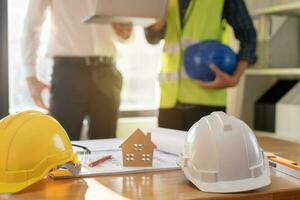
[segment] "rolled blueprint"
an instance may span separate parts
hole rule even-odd
[[[170,129],[160,128],[154,128],[149,130],[150,134],[151,132],[151,139],[154,144],[156,144],[158,150],[163,151],[169,153],[178,155],[183,152],[184,144],[187,133],[186,131],[182,131]]]

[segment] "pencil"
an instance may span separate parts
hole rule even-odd
[[[103,157],[102,157],[97,160],[96,160],[92,162],[87,166],[91,167],[94,167],[100,164],[101,163],[102,163],[112,158],[112,155],[108,155]]]

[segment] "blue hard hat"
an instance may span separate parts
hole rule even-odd
[[[232,74],[235,69],[237,61],[237,56],[230,47],[224,45],[217,41],[203,41],[205,42],[200,42],[190,46],[186,50],[184,56],[184,63],[185,69],[187,73],[192,79],[206,81],[212,81],[216,78],[214,72],[210,69],[209,64],[213,63],[222,71],[228,74]]]

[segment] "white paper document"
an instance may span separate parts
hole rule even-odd
[[[147,131],[151,133],[151,139],[153,143],[158,147],[154,152],[153,159],[153,167],[124,167],[122,162],[123,162],[121,149],[119,147],[126,138],[120,139],[119,138],[113,139],[92,140],[78,141],[73,141],[72,144],[83,146],[87,148],[91,151],[91,154],[87,154],[85,150],[79,147],[73,147],[74,151],[77,152],[80,161],[82,165],[81,171],[79,175],[74,177],[89,177],[96,176],[118,174],[135,173],[172,170],[177,170],[181,168],[177,164],[178,159],[178,155],[182,152],[184,147],[184,143],[187,132],[168,129],[157,128]],[[107,160],[104,162],[97,165],[98,166],[91,167],[88,165],[92,162],[109,155],[112,155],[112,159]],[[56,178],[71,178],[75,176],[65,176],[53,177]]]
[[[86,158],[81,157],[86,160],[83,163],[83,167],[81,172],[81,176],[88,176],[117,174],[132,173],[144,172],[151,171],[155,171],[170,170],[179,169],[179,166],[177,164],[177,156],[158,151],[154,152],[153,167],[124,167],[122,163],[122,154],[120,150],[116,150],[114,151],[106,151],[92,152],[94,153]],[[107,155],[112,155],[112,159],[106,161],[94,167],[89,167],[88,164],[93,161]]]
[[[79,160],[81,161],[82,165],[81,171],[79,175],[75,176],[66,176],[52,177],[58,179],[68,178],[81,177],[91,177],[104,175],[108,175],[134,173],[151,172],[158,171],[173,170],[177,170],[181,168],[177,164],[178,157],[176,155],[170,154],[157,150],[154,152],[153,167],[124,167],[122,163],[122,154],[121,150],[115,149],[117,150],[105,150],[93,152],[90,155],[86,154],[79,154]],[[94,167],[90,167],[89,164],[94,161],[108,155],[112,155],[112,159],[106,161]]]
[[[139,25],[144,27],[148,27],[156,22],[160,19],[164,18],[167,10],[168,0],[150,0],[152,1],[146,0],[97,0],[94,5],[89,14],[89,15],[82,20],[85,23],[109,24],[114,23],[131,23],[134,25]]]

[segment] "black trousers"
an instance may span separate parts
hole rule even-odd
[[[54,63],[54,70],[52,76],[50,110],[50,114],[60,122],[67,132],[71,140],[79,140],[82,127],[82,123],[85,116],[89,116],[89,130],[88,135],[89,139],[95,139],[112,138],[116,136],[116,127],[119,110],[120,100],[120,93],[122,85],[122,77],[120,73],[114,65],[109,65],[101,64],[88,66],[84,65],[65,63],[56,60]]]
[[[195,123],[203,117],[210,114],[215,111],[221,111],[225,112],[225,107],[217,107],[198,105],[192,105],[180,104],[181,105],[177,105],[175,108],[167,109],[160,109],[159,112],[159,117],[158,121],[159,123],[159,127],[166,128],[188,131],[194,123]]]

